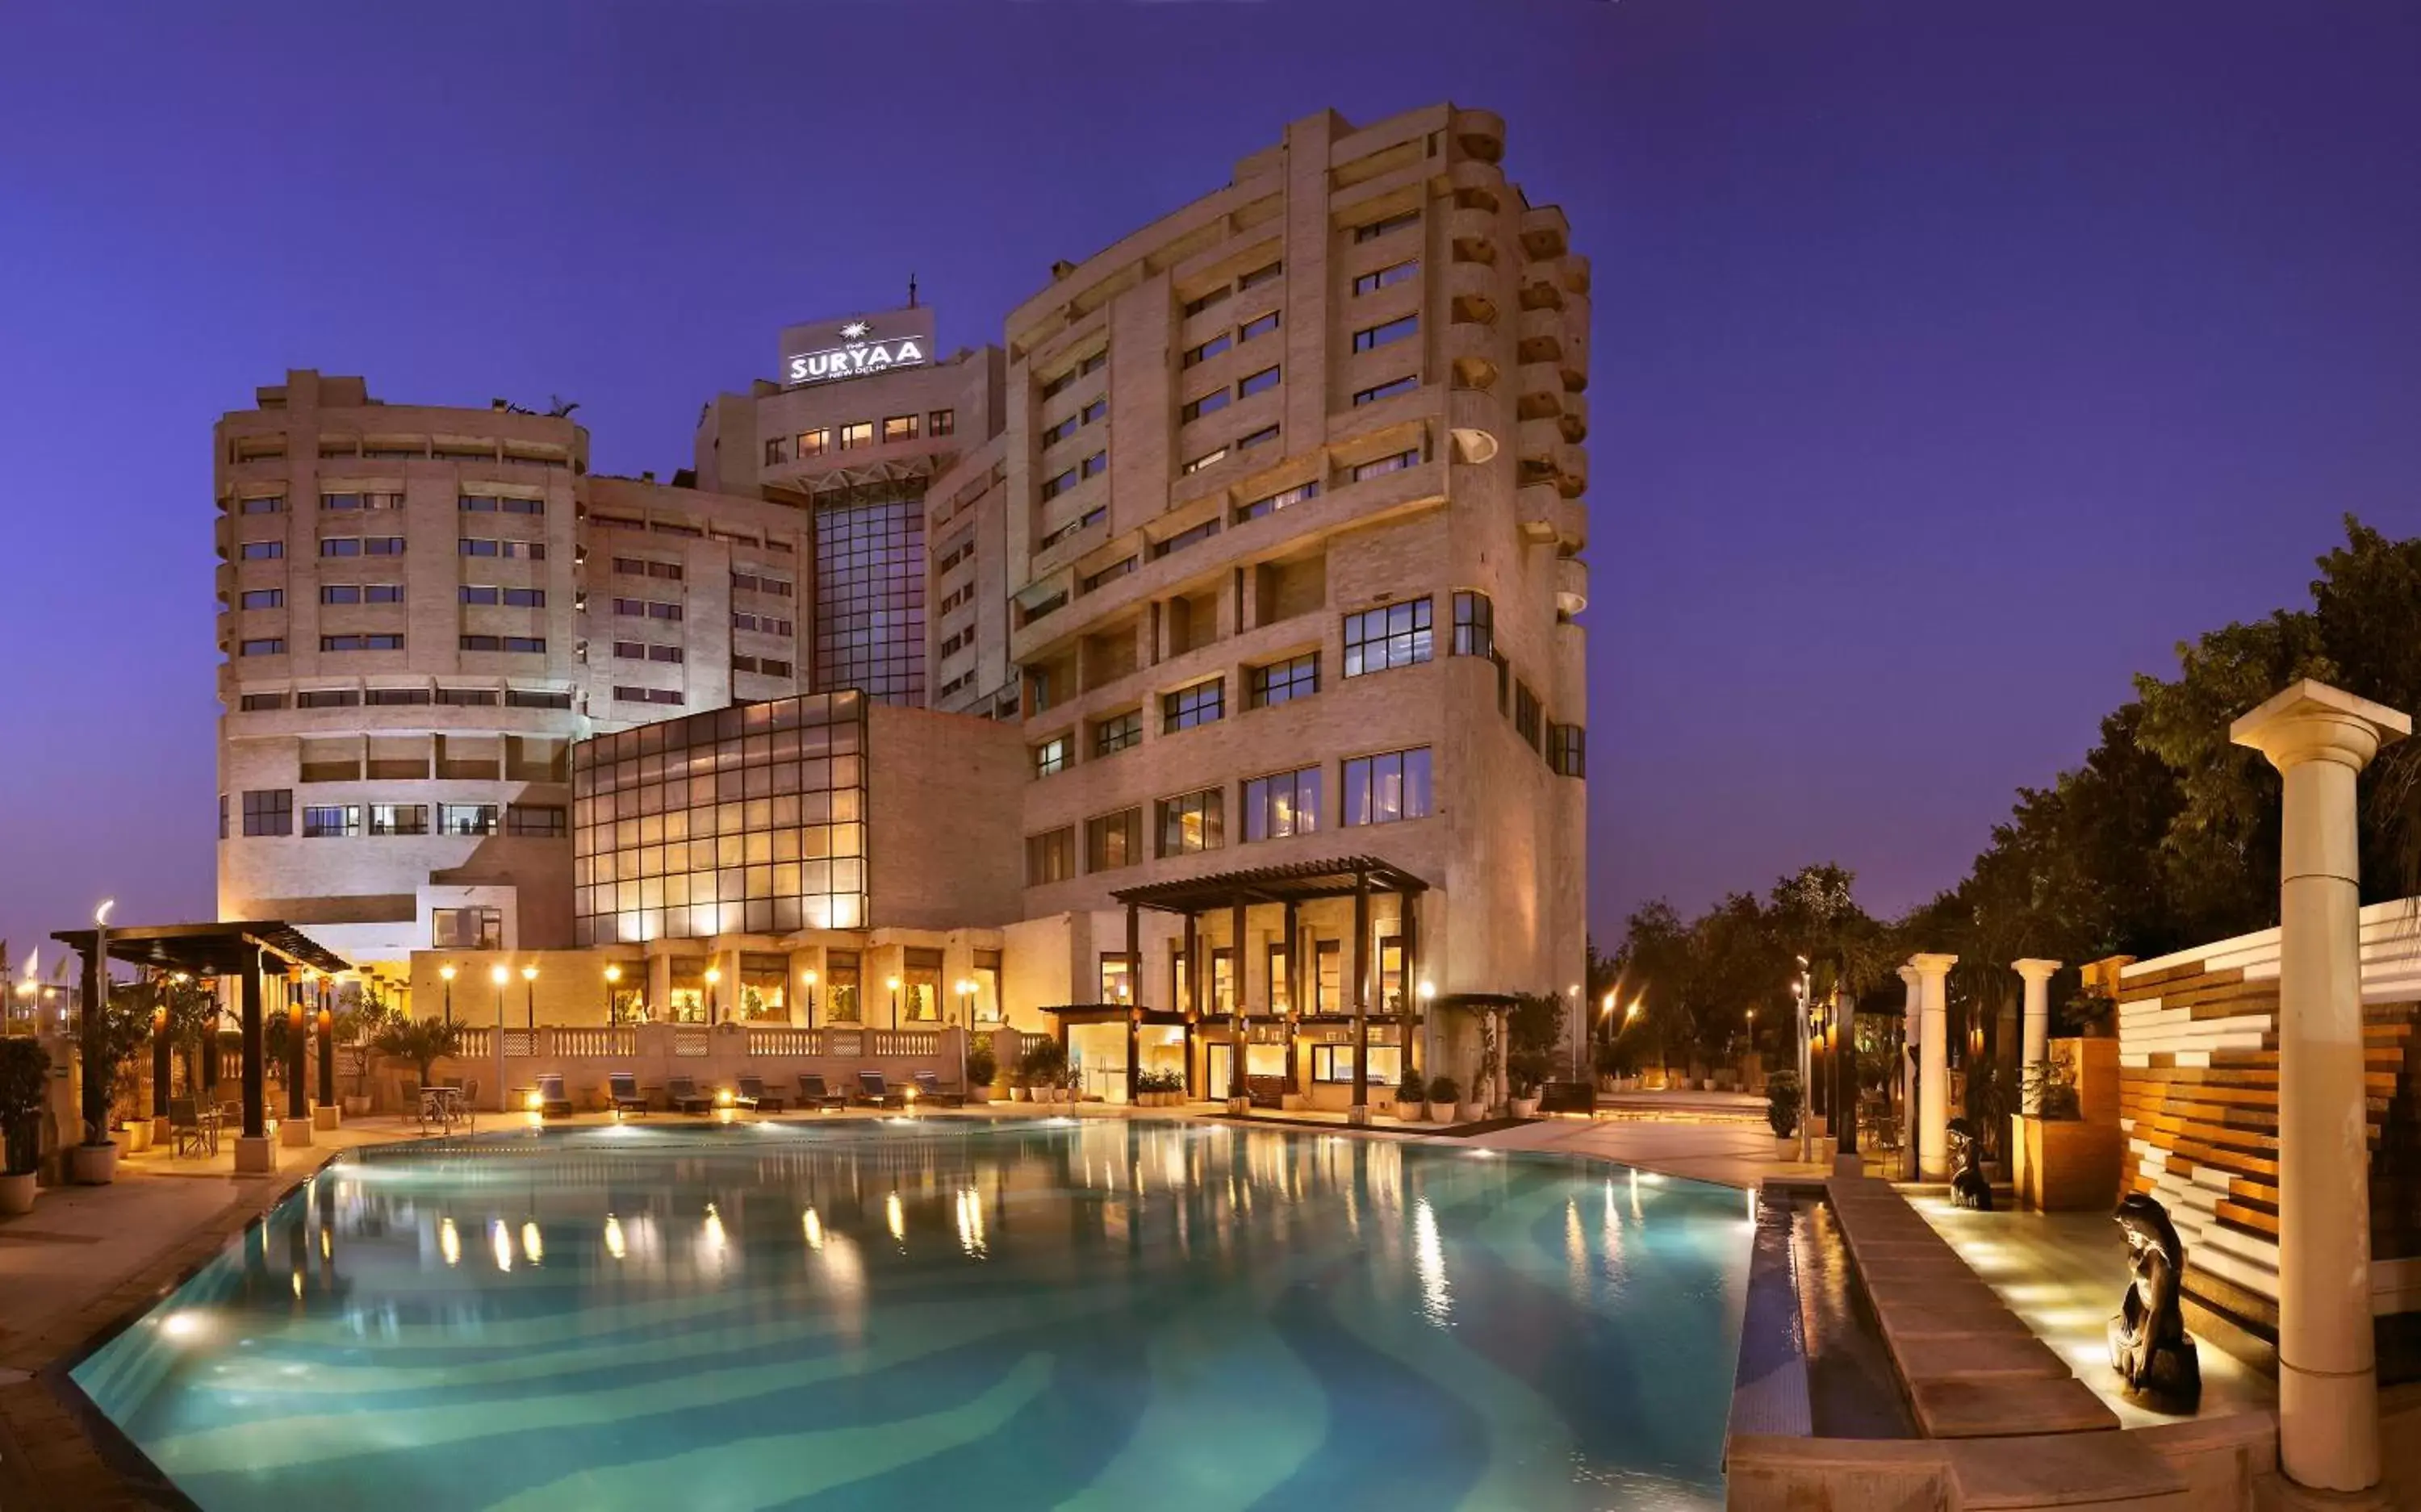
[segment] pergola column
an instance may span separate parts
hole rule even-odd
[[[1354,1059],[1351,1105],[1349,1111],[1349,1123],[1367,1124],[1369,1118],[1367,1089],[1367,1040],[1368,952],[1370,926],[1368,874],[1356,870],[1352,917],[1353,937],[1351,966],[1352,975],[1351,990],[1353,1016]]]
[[[288,1028],[286,1063],[284,1078],[288,1094],[286,1115],[280,1125],[280,1144],[300,1147],[312,1144],[312,1130],[307,1093],[305,1068],[306,1033],[303,1001],[298,990],[298,978],[290,970],[281,980],[285,1017]]]
[[[1290,899],[1284,904],[1284,970],[1286,974],[1285,998],[1288,1014],[1285,1052],[1286,1057],[1286,1093],[1300,1093],[1303,1089],[1297,1062],[1299,1050],[1293,1026],[1299,1024],[1304,1009],[1302,994],[1300,922],[1298,903]]]
[[[265,1068],[263,1060],[266,966],[260,953],[251,952],[241,972],[242,1131],[235,1147],[235,1168],[239,1173],[273,1171],[275,1165],[274,1150],[265,1132]]]
[[[1918,975],[1921,1023],[1917,1125],[1920,1180],[1945,1181],[1949,1178],[1947,1142],[1948,1103],[1947,1063],[1946,975],[1959,958],[1949,954],[1917,954],[1909,962]]]
[[[1903,1028],[1900,1083],[1901,1150],[1900,1155],[1901,1179],[1913,1180],[1917,1173],[1917,1138],[1918,1053],[1922,1039],[1922,1017],[1920,977],[1914,967],[1904,964],[1896,970],[1904,986]]]
[[[1244,1030],[1244,981],[1243,943],[1247,918],[1247,903],[1241,894],[1234,898],[1230,910],[1231,994],[1230,1004],[1231,1041],[1231,1070],[1229,1095],[1232,1112],[1246,1113],[1250,1111],[1249,1087],[1246,1072],[1246,1047]],[[1215,990],[1215,969],[1207,977]]]
[[[81,953],[80,1055],[80,1116],[84,1126],[80,1138],[87,1142],[108,1140],[110,1089],[105,1079],[94,1074],[109,981],[106,963],[106,927],[96,927],[93,945]]]
[[[2023,977],[2023,1022],[2021,1071],[2046,1060],[2049,1021],[2048,984],[2064,964],[2060,961],[2029,958],[2011,961],[2011,968]],[[2038,1104],[2023,1109],[2029,1115],[2039,1114]]]
[[[1398,891],[1398,928],[1401,973],[1399,987],[1399,1085],[1404,1074],[1414,1071],[1413,1031],[1418,999],[1419,965],[1419,938],[1418,890],[1408,887]]]
[[[1124,954],[1126,964],[1126,1100],[1131,1108],[1137,1100],[1138,1057],[1137,1019],[1142,1007],[1141,980],[1139,906],[1130,902],[1125,909]]]
[[[2278,1155],[2280,1467],[2292,1481],[2322,1490],[2352,1492],[2377,1485],[2381,1477],[2378,1395],[2372,1315],[2367,1143],[2359,934],[2357,775],[2381,747],[2412,732],[2408,715],[2304,678],[2234,722],[2230,740],[2258,751],[2282,773]]]

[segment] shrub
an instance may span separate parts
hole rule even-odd
[[[969,1049],[965,1057],[965,1070],[970,1086],[988,1086],[996,1080],[998,1069],[995,1052],[988,1043],[977,1042]]]
[[[1460,1091],[1459,1083],[1451,1077],[1442,1076],[1430,1081],[1428,1089],[1428,1100],[1440,1103],[1453,1103],[1460,1100]]]
[[[1398,1102],[1419,1101],[1425,1099],[1426,1088],[1424,1082],[1408,1064],[1402,1072],[1397,1094]]]
[[[1789,1137],[1797,1129],[1803,1099],[1802,1089],[1796,1071],[1780,1069],[1769,1076],[1767,1119],[1776,1139]]]
[[[1136,1080],[1137,1091],[1148,1093],[1182,1093],[1185,1089],[1185,1082],[1182,1073],[1174,1069],[1145,1069],[1138,1072]]]
[[[381,1028],[371,1044],[379,1052],[410,1062],[415,1067],[420,1083],[425,1086],[430,1083],[433,1062],[459,1054],[463,1033],[462,1024],[434,1020],[391,1020]]]
[[[1049,1086],[1057,1084],[1067,1068],[1067,1051],[1054,1039],[1041,1037],[1026,1048],[1020,1057],[1017,1069],[1018,1083],[1028,1086]]]
[[[27,1036],[0,1038],[0,1136],[5,1136],[5,1174],[15,1176],[34,1172],[39,1162],[39,1118],[49,1075],[49,1054],[39,1041]]]
[[[2081,1107],[2072,1068],[2061,1061],[2046,1060],[2032,1063],[2023,1068],[2021,1092],[2022,1106],[2034,1109],[2034,1116],[2049,1121],[2071,1121],[2081,1119]]]

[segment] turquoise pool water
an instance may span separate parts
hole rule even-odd
[[[154,1463],[209,1512],[848,1508],[1527,1509],[1715,1507],[1752,1226],[1747,1194],[1574,1160],[1180,1122],[1005,1119],[711,1126],[635,1125],[408,1146],[332,1165],[150,1313],[82,1362],[72,1379]]]

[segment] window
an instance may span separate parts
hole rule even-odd
[[[1280,312],[1274,310],[1245,322],[1239,330],[1237,338],[1240,344],[1252,341],[1257,337],[1277,331],[1281,322]]]
[[[1233,291],[1232,286],[1223,286],[1197,298],[1185,302],[1182,307],[1182,317],[1188,319],[1207,311],[1225,302]]]
[[[291,789],[246,790],[242,796],[242,834],[249,837],[288,835],[291,834],[292,807]]]
[[[242,515],[258,515],[282,513],[286,508],[286,499],[283,495],[249,497],[239,500],[238,512]]]
[[[861,1021],[862,961],[860,953],[852,950],[828,949],[825,956],[825,983],[828,992],[830,1022],[855,1023]]]
[[[1224,460],[1228,454],[1229,447],[1223,445],[1184,462],[1180,467],[1180,475],[1189,475]]]
[[[1157,802],[1160,857],[1164,858],[1207,851],[1223,847],[1224,790],[1213,787]]]
[[[955,409],[944,409],[931,412],[927,415],[927,433],[932,437],[940,437],[953,434],[955,430]]]
[[[1045,429],[1041,433],[1041,444],[1046,447],[1068,438],[1075,433],[1081,423],[1079,416],[1070,414],[1054,425]]]
[[[735,567],[732,573],[732,588],[741,591],[752,591],[777,597],[789,598],[794,595],[794,585],[790,580],[777,576],[763,569],[748,567]],[[674,612],[668,615],[651,613],[655,617],[679,619],[679,605],[670,605]]]
[[[1098,962],[1099,996],[1096,1001],[1104,1004],[1129,1004],[1132,1002],[1132,968],[1123,951],[1101,953]]]
[[[795,624],[791,619],[744,611],[735,611],[731,616],[734,629],[776,636],[789,637],[795,634]]]
[[[1453,629],[1450,654],[1459,656],[1492,657],[1494,649],[1492,639],[1492,602],[1486,594],[1463,589],[1453,594]]]
[[[1365,1077],[1366,1086],[1386,1086],[1398,1083],[1401,1073],[1401,1047],[1379,1042],[1379,1035],[1394,1033],[1393,1027],[1374,1022],[1370,1027],[1371,1041],[1367,1048],[1368,1058]],[[1324,1083],[1350,1083],[1353,1081],[1354,1045],[1348,1043],[1316,1043],[1311,1046],[1313,1082]]]
[[[1234,444],[1236,451],[1244,451],[1275,442],[1280,436],[1281,428],[1275,424],[1251,432],[1238,439]]]
[[[1352,466],[1348,475],[1351,481],[1360,481],[1418,465],[1422,457],[1417,449],[1412,449]]]
[[[1138,865],[1142,859],[1141,811],[1140,805],[1088,818],[1086,822],[1086,870],[1092,874]]]
[[[972,531],[945,546],[935,564],[935,573],[945,573],[959,563],[973,554],[975,544]]]
[[[396,650],[403,648],[403,636],[398,633],[353,633],[320,636],[320,649],[324,652],[336,652],[379,650]]]
[[[1073,827],[1062,827],[1053,831],[1028,836],[1026,840],[1026,884],[1034,886],[1067,881],[1074,877]]]
[[[1281,369],[1279,366],[1274,365],[1246,376],[1238,382],[1236,391],[1239,397],[1249,397],[1274,388],[1280,382]]]
[[[260,711],[281,709],[287,706],[287,696],[282,694],[245,694],[241,696],[240,711]]]
[[[305,838],[345,837],[359,835],[362,812],[359,805],[305,805],[302,811],[303,824],[302,834]]]
[[[1040,492],[1042,500],[1048,501],[1074,488],[1078,480],[1077,472],[1071,468],[1054,476],[1043,483]]]
[[[276,540],[249,540],[242,543],[240,550],[241,558],[246,560],[263,560],[283,558],[284,553],[284,542]]]
[[[1079,374],[1075,369],[1070,370],[1042,383],[1038,397],[1045,400],[1055,397],[1072,385]]]
[[[432,909],[432,948],[443,950],[500,950],[502,946],[501,910],[491,907]]]
[[[286,643],[282,637],[248,638],[240,643],[239,655],[245,657],[281,655],[286,653]]]
[[[736,672],[745,672],[767,677],[788,678],[793,675],[793,664],[789,660],[736,653],[731,659],[732,669]]]
[[[1418,315],[1413,314],[1356,332],[1351,338],[1351,350],[1357,353],[1377,349],[1415,335],[1419,330]]]
[[[464,585],[461,589],[461,601],[466,604],[533,608],[545,607],[546,598],[544,589]]]
[[[1217,518],[1212,518],[1166,539],[1153,543],[1148,550],[1152,559],[1157,560],[1198,543],[1216,535],[1221,525]]]
[[[299,709],[353,708],[361,705],[361,694],[358,690],[347,689],[305,690],[297,694],[296,704]]]
[[[1231,334],[1222,334],[1184,351],[1182,355],[1181,366],[1187,368],[1226,352],[1233,344]]]
[[[820,428],[800,433],[797,439],[797,457],[801,461],[822,455],[833,448],[833,430],[829,428]]]
[[[428,804],[378,803],[369,805],[368,833],[374,836],[425,835],[428,832]]]
[[[919,415],[910,414],[885,417],[882,424],[882,439],[885,444],[915,439],[919,435],[920,424]]]
[[[469,836],[488,836],[496,834],[498,811],[495,804],[457,804],[440,803],[438,807],[439,833],[449,835]]]
[[[679,690],[617,685],[613,690],[613,699],[617,702],[650,704],[681,705],[684,701],[684,694]]]
[[[1214,678],[1163,695],[1164,733],[1170,733],[1218,721],[1224,716],[1224,678]]]
[[[461,689],[442,687],[436,690],[436,704],[444,706],[476,707],[495,707],[499,701],[497,691],[491,689]]]
[[[1418,258],[1409,258],[1355,277],[1351,287],[1352,295],[1359,297],[1407,281],[1418,273]]]
[[[1358,407],[1415,391],[1421,385],[1417,375],[1407,375],[1357,392],[1351,396],[1351,404]]]
[[[371,688],[364,693],[364,702],[370,706],[402,707],[430,706],[432,702],[431,691],[425,687]]]
[[[1088,375],[1101,369],[1106,363],[1106,350],[1089,354],[1081,361],[1077,369],[1078,376]]]
[[[1416,208],[1387,216],[1354,228],[1353,239],[1356,243],[1368,242],[1417,224],[1420,219],[1420,210]]]
[[[1106,397],[1098,397],[1086,405],[1080,413],[1079,417],[1083,424],[1089,425],[1103,419],[1106,413]]]
[[[1241,506],[1235,511],[1236,523],[1242,523],[1319,496],[1320,487],[1316,481],[1303,484]]]
[[[1094,732],[1094,751],[1097,757],[1110,756],[1140,744],[1142,727],[1141,709],[1134,709],[1102,719],[1096,725]]]
[[[1548,758],[1551,770],[1561,776],[1585,777],[1585,729],[1581,725],[1554,723],[1548,725]]]
[[[510,835],[527,837],[561,837],[568,834],[566,809],[561,805],[512,803],[506,808],[506,833]]]
[[[1238,279],[1236,287],[1240,291],[1246,291],[1266,285],[1283,274],[1283,261],[1274,261],[1245,273]]]
[[[461,495],[459,499],[460,510],[466,512],[491,512],[527,515],[543,515],[545,507],[543,499],[504,496]]]
[[[1065,734],[1039,742],[1032,748],[1032,753],[1035,776],[1040,778],[1055,774],[1067,769],[1070,764],[1072,756],[1072,742]]]
[[[464,537],[459,541],[461,555],[513,559],[546,560],[546,544],[541,541],[503,540],[479,538]]]
[[[1190,422],[1203,415],[1222,410],[1230,402],[1230,392],[1223,387],[1211,391],[1183,404],[1180,410],[1180,420]]]
[[[770,466],[783,464],[787,460],[787,438],[781,437],[768,438],[765,444],[764,464]]]
[[[1089,479],[1106,471],[1106,450],[1104,449],[1086,458],[1080,464],[1079,472],[1082,478]]]
[[[1250,669],[1249,708],[1273,707],[1316,694],[1319,687],[1319,658],[1317,652],[1302,655],[1283,662]]]
[[[1428,817],[1431,811],[1431,752],[1428,746],[1346,760],[1343,764],[1344,824],[1349,827]]]
[[[571,706],[571,694],[568,692],[536,690],[508,689],[504,694],[504,707],[568,710]],[[481,702],[492,703],[494,696],[490,693]]]
[[[365,584],[361,585],[323,585],[320,591],[320,602],[328,605],[344,605],[372,603],[399,603],[403,601],[403,585],[393,584]]]
[[[1424,597],[1344,616],[1344,677],[1351,678],[1391,668],[1425,662],[1431,659],[1431,600]]]
[[[856,449],[873,444],[874,431],[873,421],[849,423],[840,427],[838,444],[841,450]]]
[[[320,497],[320,510],[325,511],[356,511],[362,508],[362,497],[359,493],[346,492],[342,493],[323,493]]]
[[[1246,843],[1317,832],[1320,827],[1322,770],[1318,765],[1248,780],[1242,786],[1243,838]]]
[[[617,616],[628,617],[641,617],[668,622],[680,622],[684,617],[683,605],[679,601],[639,600],[617,598],[613,601],[614,611]],[[739,577],[735,573],[735,586]]]
[[[1110,566],[1082,577],[1079,582],[1079,592],[1087,594],[1096,591],[1110,582],[1133,572],[1137,567],[1139,558],[1132,555]]]
[[[1542,745],[1542,709],[1538,696],[1525,683],[1517,681],[1512,720],[1518,735],[1536,751]]]
[[[492,651],[515,653],[543,653],[547,647],[543,637],[477,634],[464,634],[459,637],[460,649],[466,651]]]
[[[247,590],[241,595],[240,606],[246,610],[281,608],[284,602],[283,589]]]

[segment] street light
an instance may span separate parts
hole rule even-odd
[[[892,1011],[891,1016],[891,1028],[896,1031],[898,1027],[899,993],[901,979],[897,975],[892,975],[886,978],[886,985],[890,992]]]
[[[618,1024],[618,1005],[616,990],[621,975],[619,964],[609,963],[605,968],[603,974],[607,986],[608,1027]]]
[[[710,1024],[719,1022],[715,988],[721,977],[719,968],[710,966],[704,971],[703,977],[708,992],[707,1018]]]
[[[816,989],[818,981],[818,973],[813,969],[806,969],[803,974],[807,995],[807,1009],[806,1027],[811,1030],[815,1027],[816,1006]]]
[[[534,1002],[535,981],[539,972],[534,963],[522,968],[522,974],[526,989],[525,1005],[526,1027],[534,1033],[535,1025],[535,1006]]]
[[[492,967],[491,977],[495,989],[496,1012],[494,1032],[492,1037],[496,1083],[497,1110],[500,1114],[507,1109],[505,1079],[506,1059],[504,1032],[505,1022],[505,991],[510,974],[507,966],[500,962]]]
[[[444,1014],[445,1021],[449,1027],[452,1021],[451,1013],[451,989],[457,974],[457,967],[450,962],[441,966],[439,973],[444,984]]]

